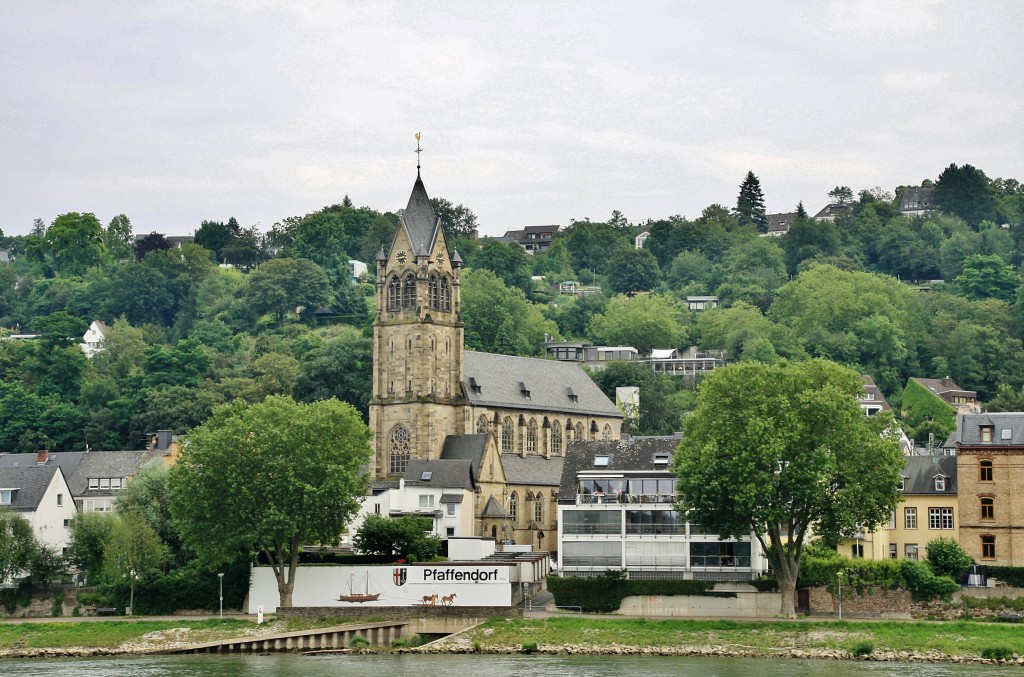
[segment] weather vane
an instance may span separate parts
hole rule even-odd
[[[417,172],[419,176],[420,170],[420,156],[422,149],[420,146],[421,132],[416,132],[415,136],[417,143],[416,153],[417,155]]]

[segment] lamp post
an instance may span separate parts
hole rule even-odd
[[[841,571],[837,571],[838,587],[839,604],[838,611],[838,618],[841,622],[842,618],[842,589],[841,584],[843,572]]]
[[[219,583],[219,600],[220,604],[219,617],[223,620],[223,583],[224,573],[218,573]]]

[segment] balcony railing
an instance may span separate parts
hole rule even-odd
[[[683,535],[686,533],[685,524],[632,524],[626,523],[626,535]]]
[[[714,556],[710,555],[706,556],[691,555],[690,559],[691,567],[730,568],[744,567],[749,569],[750,565],[750,556]]]
[[[610,524],[572,524],[566,523],[562,525],[563,534],[568,535],[621,535],[621,527],[618,523]]]
[[[678,497],[674,494],[631,494],[623,493],[618,495],[608,494],[577,494],[577,504],[671,504],[675,502]]]

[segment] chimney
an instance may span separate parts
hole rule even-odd
[[[170,448],[172,439],[172,430],[158,430],[157,433],[156,446],[157,450],[165,451]]]
[[[44,465],[48,462],[49,456],[48,450],[42,449],[37,452],[37,457],[36,461],[37,465]]]

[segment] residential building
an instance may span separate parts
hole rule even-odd
[[[71,520],[77,512],[69,487],[59,465],[32,464],[28,465],[0,465],[0,510],[10,510],[21,515],[29,522],[38,541],[55,552],[64,552],[69,545]]]
[[[711,295],[709,296],[687,296],[686,300],[689,311],[700,312],[709,309],[719,307],[719,300],[718,296]]]
[[[960,544],[978,563],[1002,566],[1024,566],[1024,439],[1024,412],[1007,412],[1003,413],[968,413],[957,416],[955,461],[958,469],[959,488]]]
[[[90,325],[89,329],[85,333],[83,337],[82,349],[87,358],[92,358],[95,354],[103,349],[102,342],[108,332],[108,328],[102,321],[94,320]]]
[[[818,221],[833,221],[839,216],[852,213],[852,205],[845,203],[831,203],[823,207],[819,212],[815,214],[813,218]]]
[[[547,250],[559,230],[560,226],[556,225],[544,225],[540,226],[530,226],[517,230],[507,230],[501,239],[516,242],[529,254],[541,253]]]
[[[799,217],[795,211],[790,213],[780,213],[767,215],[768,225],[766,232],[759,235],[763,237],[778,237],[784,235],[789,232],[790,225]]]
[[[933,200],[933,188],[906,188],[899,196],[900,212],[904,215],[913,217],[916,216],[923,216],[937,210]]]
[[[911,377],[907,386],[914,382],[950,406],[959,414],[980,412],[981,406],[977,398],[977,392],[960,388],[949,376],[940,379]]]
[[[643,249],[645,245],[650,236],[650,230],[642,230],[635,238],[635,249]]]
[[[553,511],[545,508],[558,481],[566,443],[580,439],[618,439],[623,415],[576,363],[465,351],[463,323],[460,314],[462,261],[457,252],[449,252],[440,221],[432,209],[422,179],[418,176],[387,255],[382,249],[376,258],[377,314],[374,321],[373,390],[368,412],[376,446],[370,474],[374,480],[393,480],[403,477],[412,460],[471,459],[477,491],[474,503],[474,525],[478,535],[553,547]],[[529,511],[536,515],[539,503],[542,520],[530,518]]]
[[[557,341],[547,340],[544,345],[547,354],[559,361],[582,363],[593,368],[600,368],[610,361],[632,361],[637,359],[639,353],[637,349],[629,346],[595,346],[589,342]]]
[[[754,535],[737,540],[724,540],[695,524],[689,523],[676,507],[676,479],[672,471],[672,459],[680,437],[639,437],[617,441],[573,442],[567,450],[558,495],[558,535],[561,572],[574,576],[600,576],[608,569],[625,570],[630,578],[700,579],[705,580],[748,580],[758,577],[768,566]]]
[[[650,364],[654,372],[658,373],[691,378],[709,373],[726,364],[724,351],[699,351],[698,346],[692,346],[681,352],[676,349],[653,349],[650,357],[640,360]]]
[[[904,468],[901,472],[901,489],[904,499],[897,507],[888,524],[888,559],[918,559],[926,557],[927,543],[939,537],[959,539],[961,524],[958,494],[958,479],[957,458],[950,456],[906,456]]]

